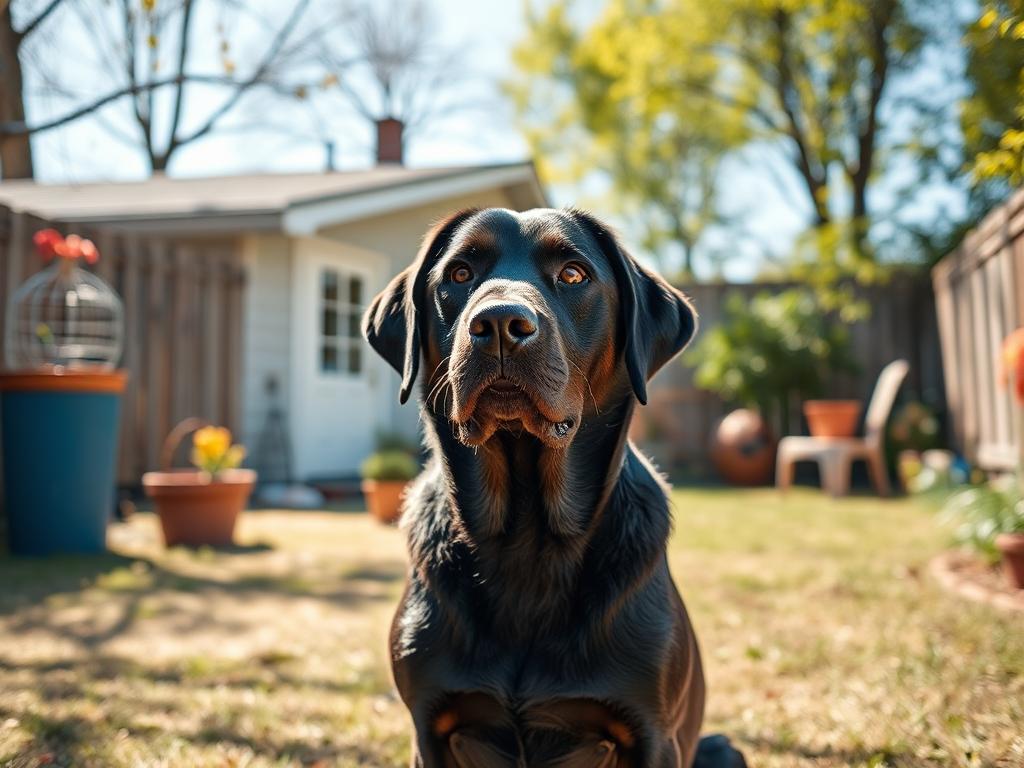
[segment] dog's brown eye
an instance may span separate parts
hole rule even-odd
[[[473,278],[473,272],[467,265],[458,265],[451,270],[451,280],[456,283],[464,283]]]
[[[587,279],[587,275],[583,269],[578,265],[574,264],[569,264],[562,269],[558,276],[558,280],[563,283],[570,284],[577,284],[582,282]]]

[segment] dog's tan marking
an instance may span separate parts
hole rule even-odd
[[[446,710],[437,716],[434,721],[434,731],[437,736],[446,736],[452,732],[458,725],[458,718],[457,713],[453,710]]]
[[[632,748],[635,744],[635,738],[629,727],[620,721],[613,720],[608,723],[607,728],[608,733],[620,744],[626,748]]]

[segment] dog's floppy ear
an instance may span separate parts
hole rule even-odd
[[[363,333],[374,350],[402,375],[400,402],[404,404],[409,398],[418,372],[420,357],[420,326],[427,274],[439,256],[446,248],[458,226],[476,213],[476,209],[467,209],[452,214],[442,219],[429,230],[414,261],[391,281],[383,291],[373,299],[363,318]]]
[[[595,240],[614,270],[619,290],[620,317],[624,335],[623,348],[628,375],[636,397],[642,405],[647,403],[646,383],[661,367],[681,351],[695,334],[697,327],[697,314],[684,294],[673,287],[660,276],[645,269],[624,249],[615,234],[604,224],[586,212],[571,209],[570,214]]]

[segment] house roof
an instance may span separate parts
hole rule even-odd
[[[309,233],[324,225],[355,220],[448,197],[503,186],[523,199],[523,208],[547,204],[531,162],[505,164],[432,168],[383,166],[357,171],[281,174],[255,174],[199,178],[180,178],[157,175],[143,181],[70,184],[50,184],[16,180],[0,182],[0,204],[47,218],[73,223],[118,224],[130,229],[183,229],[197,231],[227,230],[241,226]]]

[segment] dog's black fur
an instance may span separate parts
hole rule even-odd
[[[696,315],[684,296],[630,258],[607,227],[581,211],[491,209],[453,214],[429,232],[415,261],[374,300],[363,323],[370,344],[402,374],[401,399],[408,400],[422,363],[422,414],[430,460],[404,504],[412,567],[392,629],[391,649],[395,682],[415,724],[412,766],[459,768],[530,768],[742,766],[742,758],[721,738],[698,745],[704,705],[704,684],[697,642],[669,572],[665,549],[671,525],[665,486],[625,437],[635,401],[645,402],[647,380],[685,346],[696,330]]]

